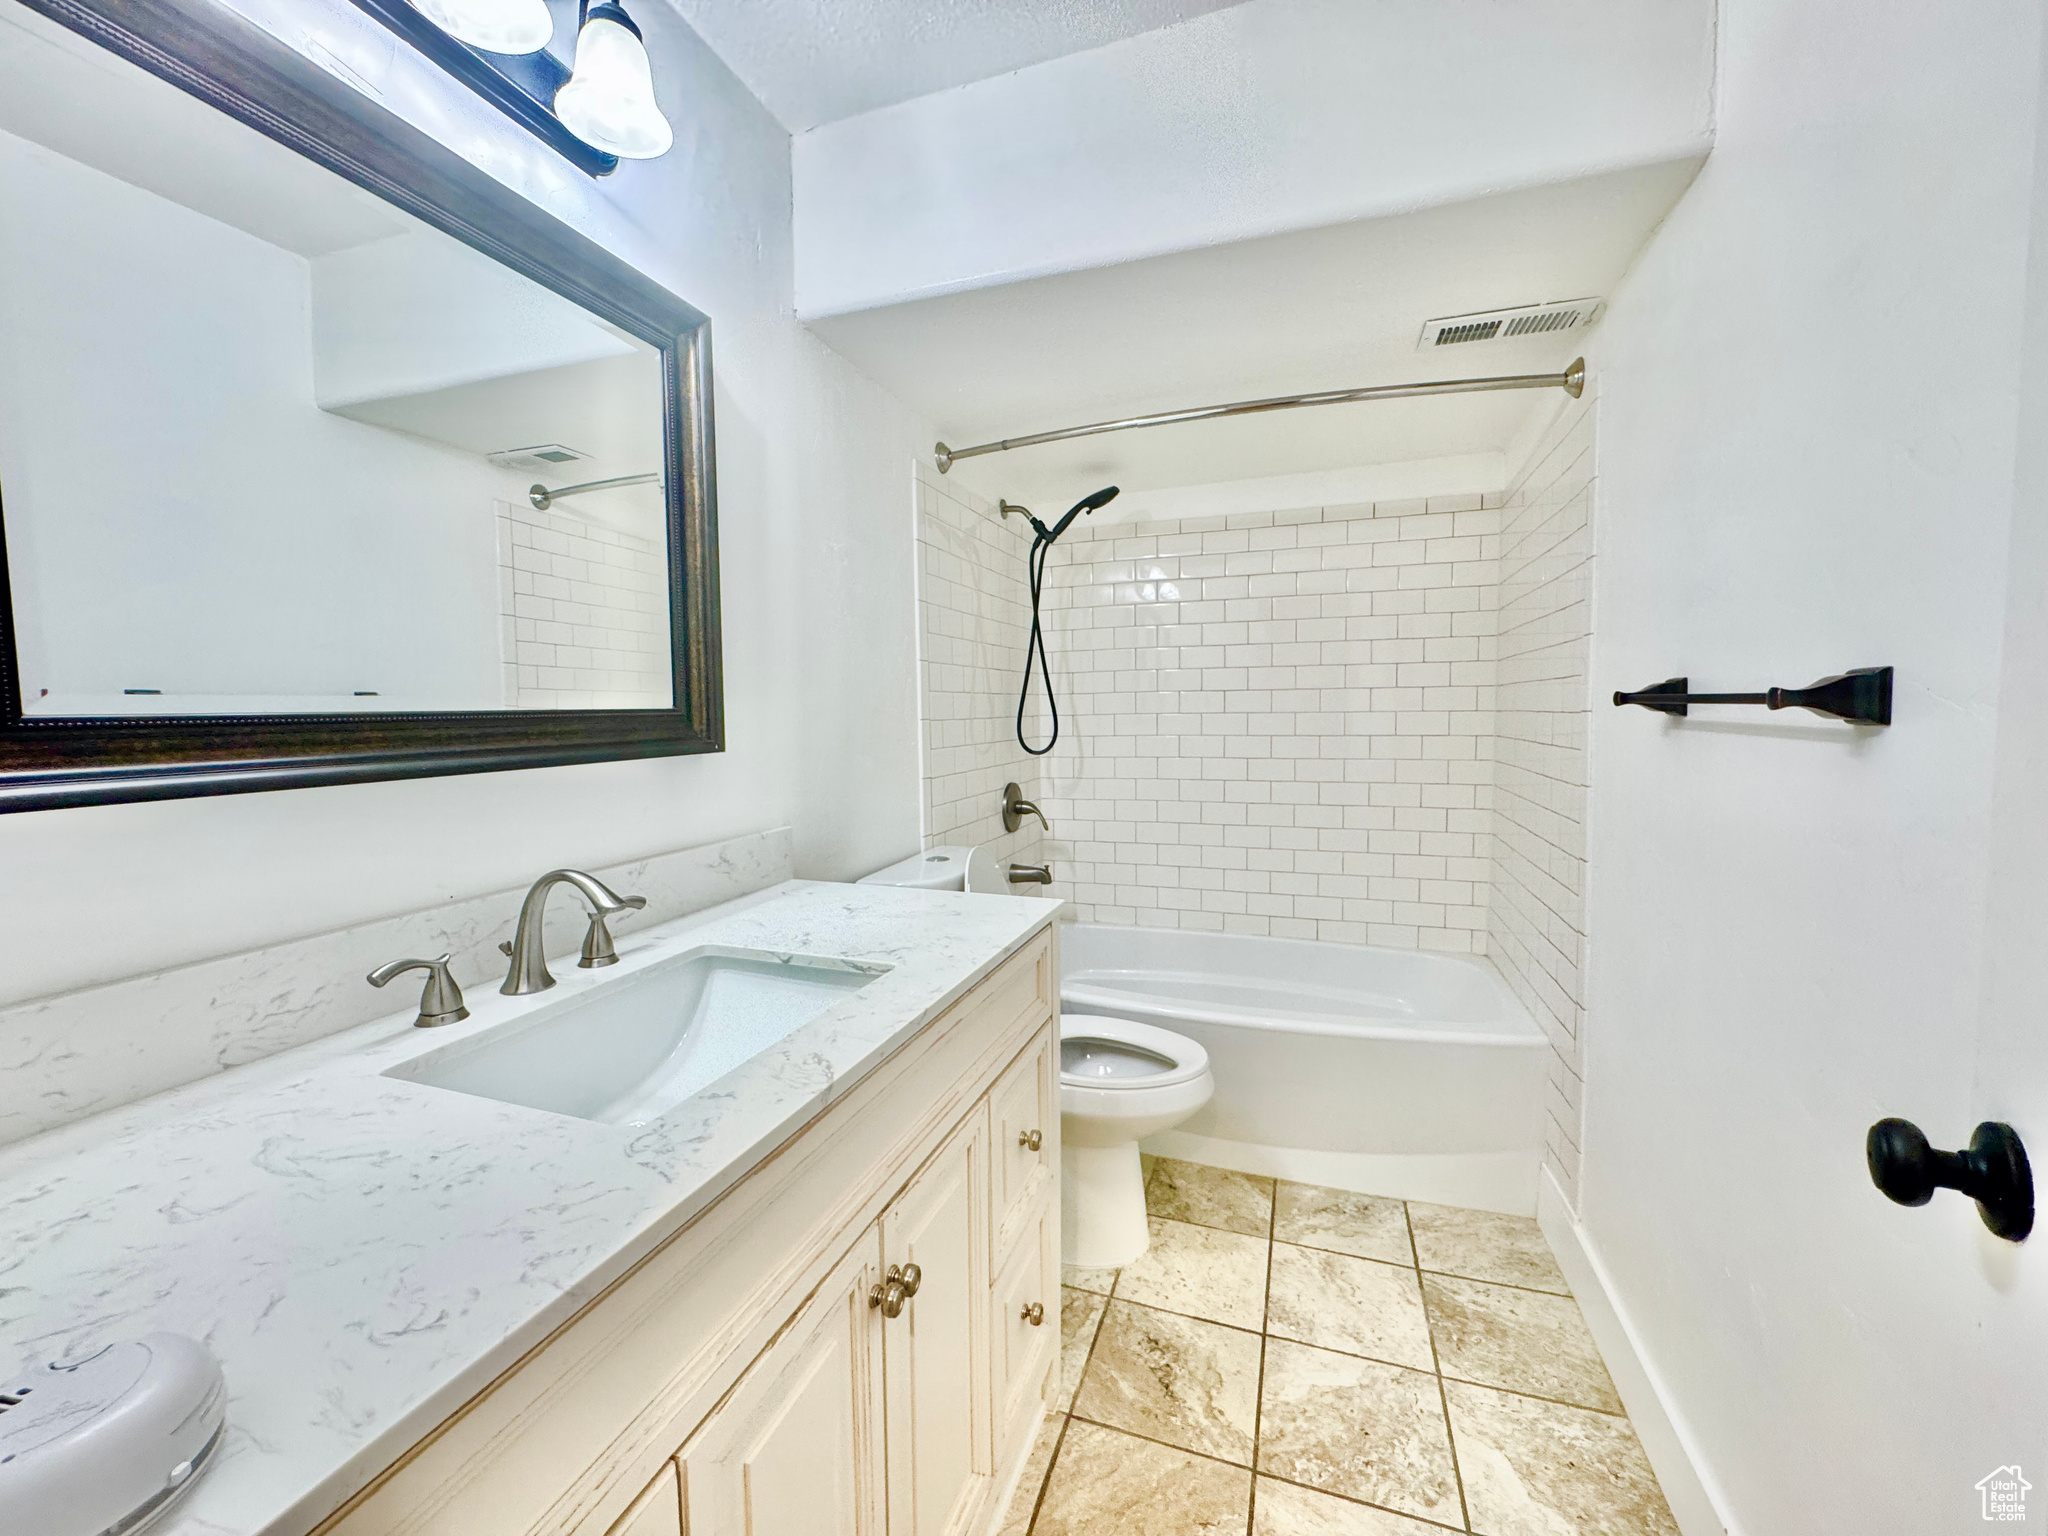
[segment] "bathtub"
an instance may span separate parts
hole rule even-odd
[[[1145,1141],[1146,1152],[1345,1189],[1533,1216],[1548,1042],[1488,961],[1384,948],[1184,931],[1071,924],[1060,930],[1062,1011],[1101,1014],[1162,1026],[1193,1039],[1209,1053],[1216,1090],[1209,1104],[1182,1125]]]

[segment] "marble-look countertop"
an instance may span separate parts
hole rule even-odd
[[[556,989],[512,999],[485,985],[469,991],[470,1020],[430,1031],[411,1028],[413,1009],[62,1129],[0,1151],[0,1349],[22,1363],[80,1358],[109,1342],[161,1329],[203,1338],[222,1361],[230,1396],[223,1452],[161,1536],[300,1536],[709,1203],[1050,921],[1059,905],[1040,900],[796,881],[617,939],[621,964],[595,973],[553,961]],[[890,968],[763,1053],[643,1127],[608,1126],[383,1076],[418,1055],[581,1000],[608,983],[700,945],[852,960]]]

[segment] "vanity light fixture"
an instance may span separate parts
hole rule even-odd
[[[504,55],[526,55],[545,48],[554,35],[554,20],[545,0],[411,0],[415,7],[451,36],[475,48]]]
[[[579,138],[606,152],[623,158],[646,159],[665,154],[673,144],[673,129],[655,102],[651,66],[639,28],[616,0],[601,0],[593,6],[585,0],[577,42],[573,73],[554,98],[555,115]]]
[[[639,29],[617,0],[353,0],[362,9],[593,177],[611,174],[622,158],[654,158],[671,148],[674,132],[655,102],[652,69]],[[574,16],[574,69],[554,52],[570,38],[569,20]]]

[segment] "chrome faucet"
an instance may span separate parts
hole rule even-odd
[[[647,900],[641,896],[621,897],[593,877],[577,870],[559,869],[544,875],[531,887],[522,906],[513,940],[499,948],[512,959],[507,978],[500,990],[505,995],[524,995],[546,990],[556,984],[545,963],[543,921],[547,896],[556,883],[569,883],[582,893],[593,909],[578,966],[585,969],[613,964],[618,960],[605,920],[623,911],[644,908]]]

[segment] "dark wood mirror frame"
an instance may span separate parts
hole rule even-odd
[[[668,710],[494,711],[431,714],[93,719],[24,719],[0,506],[0,812],[723,751],[709,318],[590,240],[229,10],[202,0],[21,0],[30,8],[117,54],[661,349],[664,358],[667,526],[674,707]]]

